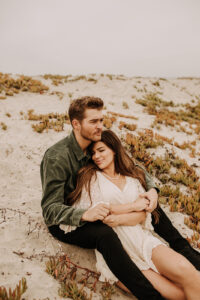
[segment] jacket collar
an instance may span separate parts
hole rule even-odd
[[[85,158],[89,159],[90,157],[90,155],[88,154],[85,155],[83,151],[78,143],[74,134],[73,129],[69,136],[69,140],[70,148],[74,153],[78,161],[83,160],[81,159]]]

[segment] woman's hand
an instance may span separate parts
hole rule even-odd
[[[104,220],[102,222],[106,224],[111,227],[115,227],[120,225],[120,215],[117,215],[111,214],[104,218]]]
[[[134,211],[140,211],[147,210],[149,206],[150,202],[149,200],[142,195],[139,195],[139,196],[133,204]]]

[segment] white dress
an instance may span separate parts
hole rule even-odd
[[[117,234],[124,248],[132,260],[137,266],[141,270],[153,269],[156,272],[158,272],[151,259],[152,255],[152,249],[161,244],[167,246],[153,235],[153,228],[151,224],[151,214],[148,213],[144,224],[138,224],[134,226],[117,226],[112,228]],[[91,191],[92,206],[102,203],[122,204],[137,200],[139,194],[144,192],[144,189],[138,180],[130,177],[126,177],[126,183],[122,191],[117,186],[104,176],[101,172],[97,172],[97,180],[93,176],[91,183]],[[101,253],[96,250],[95,251],[97,261],[96,265],[97,271],[101,273],[100,280],[103,281],[108,281],[112,283],[118,280],[110,270],[107,265]],[[80,200],[73,206],[87,209],[91,206],[91,202],[88,194],[84,188]],[[76,229],[76,226],[64,225],[63,224],[59,227],[66,232],[66,233]]]

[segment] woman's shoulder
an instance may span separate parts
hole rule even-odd
[[[140,181],[136,178],[130,176],[126,176],[126,180],[130,183],[133,184],[133,183],[137,185],[140,184]]]
[[[135,188],[137,188],[140,192],[144,192],[145,191],[140,181],[139,180],[139,179],[128,176],[127,175],[127,180],[131,187],[135,186]]]
[[[104,177],[102,173],[102,172],[97,170],[96,172],[96,176],[98,179],[102,177]]]

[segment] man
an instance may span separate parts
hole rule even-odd
[[[80,246],[84,248],[97,249],[101,252],[108,266],[118,279],[139,299],[163,299],[161,295],[157,292],[132,261],[123,248],[121,243],[114,231],[106,224],[102,222],[109,213],[109,207],[105,204],[100,204],[87,210],[75,208],[64,204],[64,200],[68,194],[74,190],[76,185],[76,176],[79,169],[88,163],[90,159],[87,149],[91,142],[100,140],[103,126],[103,117],[102,112],[103,106],[103,102],[100,98],[90,97],[83,97],[72,102],[69,108],[69,115],[73,130],[70,135],[48,149],[45,154],[41,164],[41,177],[43,190],[42,207],[44,219],[52,235],[63,242]],[[200,261],[198,253],[193,250],[188,243],[178,232],[173,226],[163,211],[159,207],[160,216],[160,220],[158,224],[154,224],[155,220],[153,218],[153,224],[156,232],[168,242],[172,248],[184,255],[200,270]],[[156,187],[148,173],[145,170],[145,177],[148,191],[142,195],[149,199],[150,203],[148,211],[153,211],[157,206],[157,199],[158,197]],[[59,228],[59,224],[73,225],[79,228],[66,234]]]

